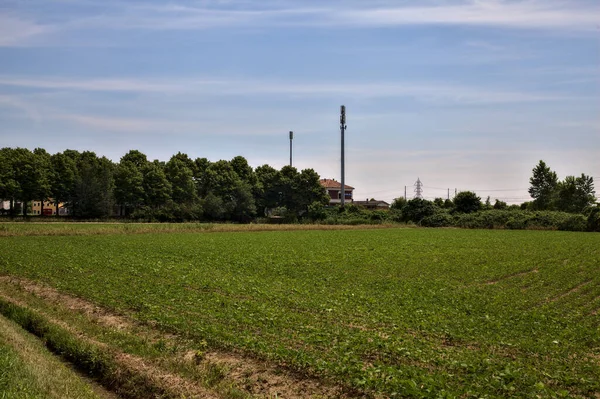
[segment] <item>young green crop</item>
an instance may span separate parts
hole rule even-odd
[[[600,391],[598,358],[600,343],[598,312],[600,305],[600,235],[562,232],[390,229],[382,230],[241,232],[235,233],[170,233],[135,235],[118,234],[78,236],[0,237],[0,273],[18,275],[46,282],[58,288],[169,329],[220,348],[235,348],[282,364],[308,374],[328,377],[353,387],[394,396],[426,397],[453,396],[551,396],[572,395],[589,396]]]

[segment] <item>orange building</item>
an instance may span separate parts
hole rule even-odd
[[[321,179],[320,181],[321,185],[325,188],[330,198],[330,205],[334,205],[341,204],[341,193],[342,189],[341,187],[341,183],[333,179]],[[353,193],[354,187],[349,186],[345,185],[343,190],[345,194],[345,202],[353,202]]]
[[[32,215],[57,215],[56,208],[56,204],[51,200],[49,201],[43,201],[43,214],[42,211],[42,201],[32,201]],[[65,208],[63,203],[59,203],[59,215],[67,215],[67,208]]]

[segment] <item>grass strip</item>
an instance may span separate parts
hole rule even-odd
[[[101,396],[95,393],[93,387],[86,382],[70,368],[60,361],[53,355],[34,337],[21,328],[15,323],[5,318],[0,316],[0,397],[5,398],[44,398],[96,399],[109,396],[104,392],[100,392]]]
[[[45,318],[31,310],[0,298],[0,314],[13,321],[42,340],[48,349],[71,363],[78,369],[97,381],[107,389],[113,391],[121,397],[133,399],[153,397],[170,398],[177,398],[182,396],[178,393],[170,392],[147,376],[141,374],[121,365],[116,359],[116,354],[109,349],[86,341],[76,336],[62,328],[50,322]]]
[[[33,309],[55,324],[68,326],[67,330],[78,335],[83,335],[102,346],[109,346],[119,353],[121,361],[142,360],[159,373],[171,375],[170,381],[186,384],[197,385],[222,398],[233,399],[242,399],[256,395],[260,397],[346,397],[341,387],[292,374],[260,360],[243,356],[238,353],[218,351],[209,348],[206,342],[195,342],[170,332],[160,330],[153,326],[137,323],[125,315],[117,315],[84,300],[59,293],[47,286],[39,285],[27,280],[0,277],[0,295],[23,308]]]

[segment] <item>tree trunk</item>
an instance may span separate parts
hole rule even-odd
[[[41,200],[40,216],[44,216],[44,200]]]

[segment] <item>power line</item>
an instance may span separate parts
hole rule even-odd
[[[471,188],[470,190],[474,191],[487,192],[492,192],[511,191],[519,191],[528,190],[527,188],[523,188],[505,189],[475,189]],[[448,188],[433,187],[429,186],[423,186],[429,189],[444,190],[445,192]]]
[[[524,191],[528,189],[492,189],[488,190],[474,189],[470,189],[471,191],[482,192],[501,192],[520,191]],[[370,193],[375,194],[389,193],[402,192],[403,188],[399,188],[397,189],[390,189],[374,191],[370,191]],[[423,184],[422,185],[423,190],[425,188],[433,190],[437,190],[446,191],[449,189],[447,188],[443,188],[427,186]]]

